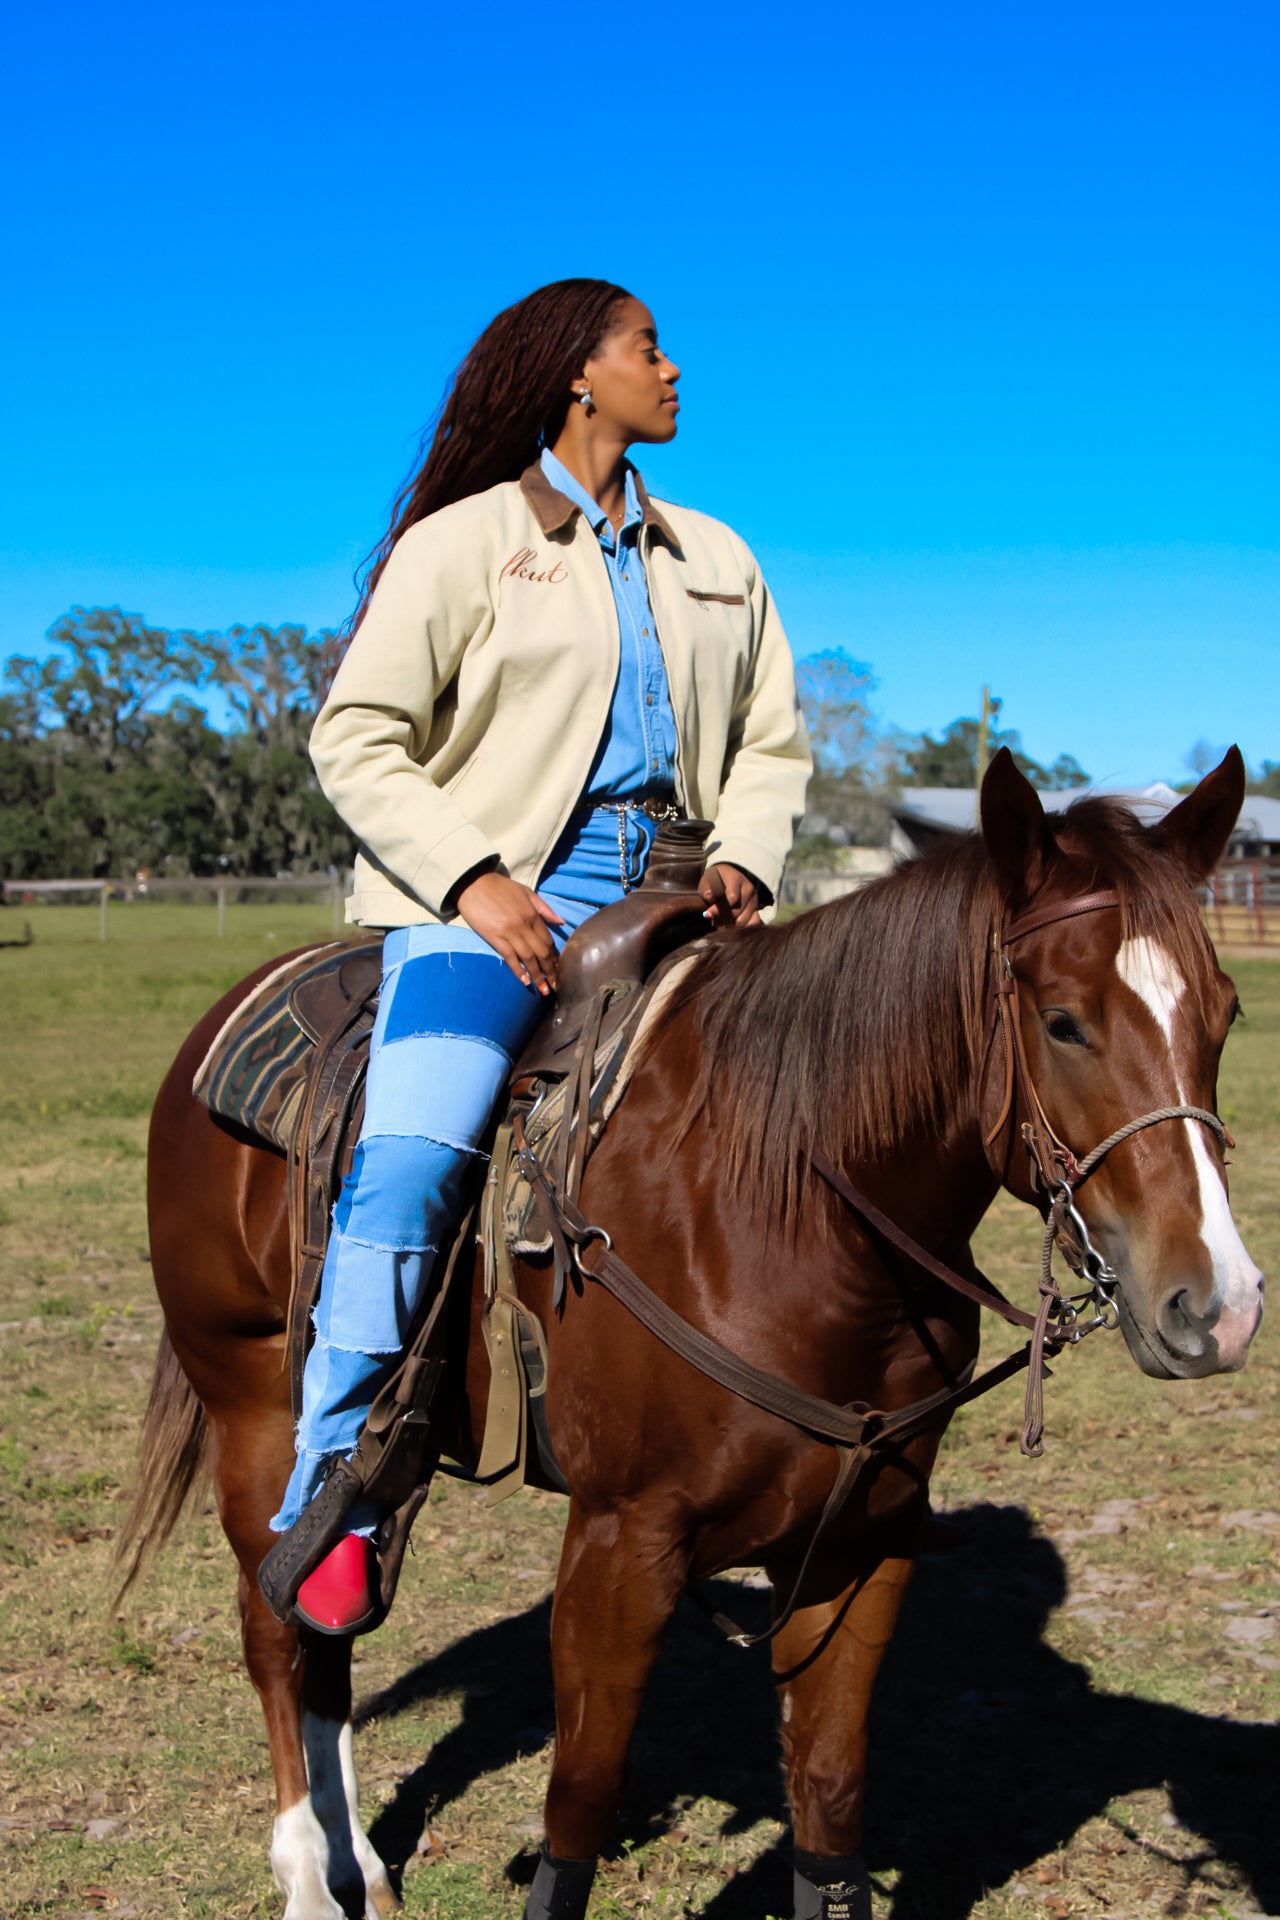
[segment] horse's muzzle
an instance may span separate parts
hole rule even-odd
[[[1184,1283],[1175,1284],[1165,1292],[1149,1322],[1130,1311],[1121,1288],[1121,1321],[1130,1350],[1144,1373],[1159,1378],[1194,1378],[1241,1369],[1262,1317],[1264,1281],[1258,1272],[1255,1292],[1239,1304],[1227,1305],[1216,1299],[1202,1312],[1196,1305],[1196,1289]]]

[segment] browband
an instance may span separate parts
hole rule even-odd
[[[1082,895],[1035,910],[1017,919],[1002,930],[1000,943],[1007,944],[1056,921],[1098,910],[1120,906],[1120,897],[1116,891],[1108,889]]]

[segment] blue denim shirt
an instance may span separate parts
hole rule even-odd
[[[638,544],[642,512],[631,467],[626,474],[624,520],[617,538],[606,514],[549,449],[542,450],[541,467],[549,483],[581,509],[599,539],[616,607],[620,639],[620,664],[610,711],[582,799],[591,804],[656,790],[675,790],[676,732],[667,679]]]

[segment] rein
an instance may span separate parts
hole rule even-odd
[[[528,1143],[520,1114],[512,1125],[520,1167],[551,1235],[556,1259],[556,1305],[563,1302],[563,1282],[569,1268],[604,1287],[640,1324],[692,1366],[741,1398],[845,1452],[785,1603],[768,1630],[749,1635],[720,1613],[712,1616],[733,1643],[746,1648],[772,1639],[791,1619],[817,1548],[864,1474],[889,1450],[929,1430],[938,1419],[1025,1369],[1028,1373],[1021,1452],[1039,1458],[1044,1452],[1043,1385],[1049,1358],[1097,1329],[1118,1327],[1117,1275],[1093,1246],[1073,1196],[1114,1147],[1150,1126],[1172,1119],[1191,1119],[1211,1129],[1223,1150],[1234,1143],[1219,1117],[1205,1109],[1184,1105],[1161,1107],[1124,1124],[1080,1159],[1054,1131],[1035,1087],[1021,1032],[1019,990],[1007,949],[1018,940],[1067,918],[1120,906],[1118,893],[1100,890],[1029,912],[1008,924],[1001,914],[993,933],[995,1015],[987,1054],[1000,1031],[1005,1046],[1005,1081],[999,1116],[983,1140],[988,1152],[1006,1125],[1016,1126],[1019,1097],[1030,1117],[1021,1128],[1046,1221],[1036,1313],[1017,1307],[983,1274],[972,1279],[953,1270],[896,1225],[820,1151],[812,1151],[809,1163],[827,1186],[897,1252],[951,1289],[1030,1333],[1026,1345],[974,1379],[971,1364],[962,1383],[890,1412],[824,1400],[751,1364],[674,1311],[615,1253],[609,1233],[588,1221],[575,1202],[579,1180],[553,1180]],[[1051,1273],[1054,1245],[1086,1288],[1064,1297]],[[578,1088],[578,1130],[586,1141],[586,1108]],[[574,1118],[567,1111],[563,1123],[566,1140]]]

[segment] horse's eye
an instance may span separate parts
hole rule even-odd
[[[1051,1009],[1044,1014],[1045,1025],[1051,1037],[1061,1043],[1086,1047],[1088,1043],[1080,1027],[1070,1014],[1060,1009]]]

